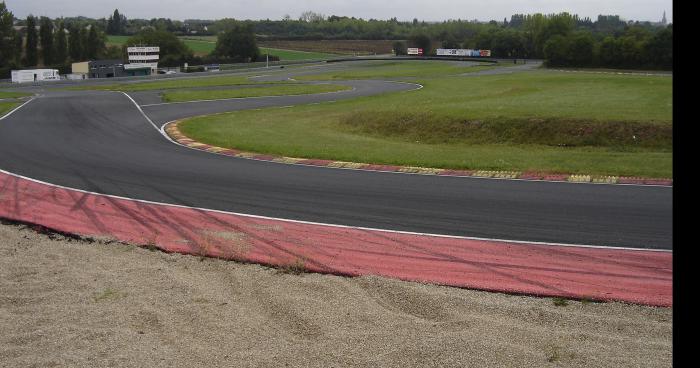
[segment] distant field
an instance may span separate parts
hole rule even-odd
[[[292,40],[259,40],[258,45],[262,48],[268,48],[276,50],[290,50],[312,52],[324,54],[360,55],[391,54],[393,51],[392,43],[396,41],[388,40]],[[217,36],[187,36],[183,38],[199,41],[216,42]]]
[[[185,38],[182,38],[183,42],[197,55],[202,55],[207,54],[213,51],[215,45],[215,41],[208,41]],[[108,36],[107,45],[121,46],[125,45],[128,40],[131,36]]]
[[[392,43],[396,41],[388,40],[301,40],[297,41],[275,40],[273,41],[260,41],[259,45],[264,47],[315,52],[332,53],[350,55],[362,55],[391,54],[393,51]]]
[[[672,177],[672,80],[661,77],[562,73],[549,71],[523,73],[467,77],[445,76],[414,78],[426,87],[421,90],[340,101],[333,104],[299,106],[287,109],[269,109],[258,111],[244,111],[190,119],[181,125],[182,132],[197,140],[219,146],[288,156],[444,168],[495,170],[530,170],[555,173],[578,173],[656,177]],[[357,76],[365,75],[367,69],[357,68]],[[435,67],[425,64],[427,72]]]
[[[211,41],[195,40],[187,38],[182,38],[181,36],[182,41],[196,54],[194,55],[203,56],[209,54],[215,49],[216,41]]]
[[[285,85],[265,87],[241,88],[226,90],[180,90],[163,93],[163,99],[167,102],[178,102],[204,100],[269,96],[294,95],[324,93],[342,91],[351,89],[351,87],[327,84],[313,85],[297,84],[295,85]]]
[[[123,46],[127,41],[130,37],[131,36],[120,36],[108,35],[106,44],[109,46]]]
[[[339,56],[336,54],[327,53],[321,52],[315,52],[301,51],[293,49],[280,49],[264,47],[260,47],[260,53],[268,53],[279,57],[281,61],[289,61],[333,58]],[[180,37],[187,46],[192,50],[195,55],[202,56],[209,54],[215,49],[216,41],[216,36],[188,36],[184,37]],[[108,36],[108,44],[111,45],[121,46],[125,44],[129,37],[127,36]]]
[[[200,87],[208,87],[233,85],[254,85],[257,83],[251,82],[246,76],[215,76],[211,77],[185,78],[178,79],[162,80],[150,82],[130,83],[120,83],[108,85],[91,85],[65,88],[68,90],[102,90],[125,91],[134,91],[155,90]],[[276,84],[283,84],[288,82],[272,82]]]

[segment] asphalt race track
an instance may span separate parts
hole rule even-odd
[[[129,97],[119,92],[71,92],[41,87],[40,96],[0,122],[0,170],[59,185],[101,193],[167,203],[288,219],[415,232],[512,240],[620,247],[672,249],[672,187],[585,184],[411,175],[336,169],[282,164],[220,156],[179,146],[169,141],[142,114]],[[323,102],[382,93],[410,93],[417,85],[380,81],[332,82],[351,85],[352,91],[324,94],[170,104],[157,104],[148,92],[130,94],[157,127],[178,118],[235,110]]]

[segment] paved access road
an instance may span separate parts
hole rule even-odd
[[[116,92],[74,92],[43,90],[41,96],[0,122],[0,169],[54,184],[101,193],[189,206],[306,221],[418,232],[488,238],[620,247],[672,249],[672,188],[665,187],[581,184],[428,176],[345,170],[280,164],[219,156],[178,146],[167,140],[141,113],[126,95]],[[376,81],[347,82],[356,88],[352,91],[330,94],[247,99],[181,104],[151,104],[147,95],[133,97],[138,101],[142,98],[143,109],[157,127],[173,119],[216,112],[327,101],[357,96],[414,89],[416,85]]]

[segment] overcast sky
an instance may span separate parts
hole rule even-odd
[[[672,21],[672,0],[485,0],[361,0],[353,1],[331,0],[296,0],[290,1],[250,0],[74,0],[4,0],[16,17],[24,18],[29,14],[54,17],[81,15],[96,18],[108,17],[116,7],[129,18],[208,19],[234,18],[239,19],[281,19],[287,14],[296,19],[304,11],[309,10],[327,15],[351,16],[364,18],[387,19],[396,17],[400,20],[411,20],[415,18],[428,21],[437,21],[451,19],[476,19],[484,21],[509,19],[512,14],[549,13],[567,12],[594,19],[599,14],[610,14],[619,15],[627,20],[660,21],[663,11],[666,11],[668,22]]]

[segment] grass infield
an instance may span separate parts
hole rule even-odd
[[[469,63],[457,62],[431,61],[374,61],[370,62],[358,62],[351,68],[322,74],[302,76],[296,77],[297,80],[337,80],[360,79],[393,78],[420,78],[444,76],[482,71],[496,68],[495,66],[485,65],[473,65]]]
[[[178,89],[186,88],[207,87],[250,85],[257,84],[250,81],[247,76],[213,76],[211,77],[183,78],[133,83],[120,83],[108,85],[90,85],[65,88],[68,90],[100,90],[123,91],[136,91],[155,90]],[[265,84],[284,84],[290,82],[282,81],[277,82],[268,82]]]
[[[162,99],[167,102],[178,102],[202,100],[208,100],[232,98],[239,98],[269,96],[312,94],[334,92],[349,90],[352,87],[338,85],[326,84],[312,85],[297,84],[293,85],[285,85],[265,87],[241,88],[226,90],[181,90],[165,92]]]
[[[424,66],[405,65],[403,71],[418,67],[415,72],[434,77],[407,78],[425,85],[422,90],[361,98],[328,104],[299,106],[291,108],[236,112],[186,120],[179,126],[182,132],[193,139],[216,146],[295,157],[443,168],[491,170],[513,170],[672,178],[672,80],[666,77],[567,73],[547,71],[481,76],[443,76],[454,66],[444,63],[439,67],[425,62]],[[374,70],[364,67],[316,76],[320,80],[337,79],[340,72],[349,77],[381,77],[398,71],[380,67]]]

